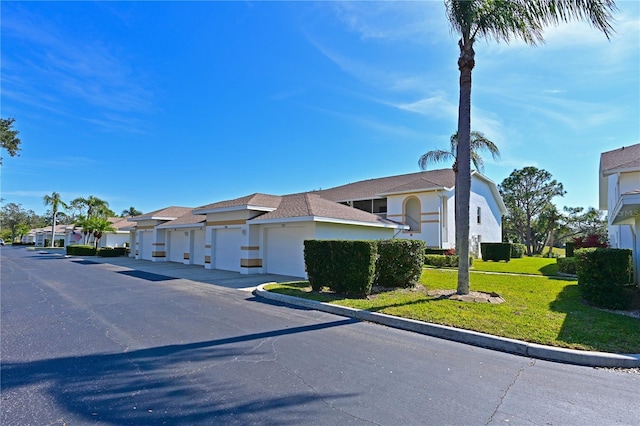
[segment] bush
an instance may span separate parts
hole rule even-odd
[[[576,261],[575,257],[567,257],[563,258],[557,258],[558,269],[560,273],[576,275]]]
[[[521,258],[523,257],[526,250],[526,246],[525,244],[515,243],[511,243],[511,258]]]
[[[490,260],[497,261],[504,260],[507,262],[509,262],[511,258],[511,243],[481,243],[481,250],[482,258],[485,262]]]
[[[57,240],[56,241],[56,246],[59,247],[63,247],[65,246],[64,242],[65,242],[64,238],[62,238]]]
[[[625,293],[625,288],[632,280],[630,261],[631,257],[631,250],[625,249],[593,248],[583,248],[575,251],[576,269],[580,293],[589,304],[599,307],[613,309],[626,309],[629,303]]]
[[[375,277],[375,271],[377,256],[377,241],[311,240],[304,240],[304,253],[305,263],[310,283],[313,289],[319,291],[324,285],[336,292],[349,295],[363,295],[370,294]]]
[[[429,255],[430,254],[440,255],[444,255],[449,251],[453,249],[437,248],[426,248],[425,250],[425,254]]]
[[[124,247],[118,247],[114,248],[110,247],[104,247],[97,250],[97,255],[101,257],[114,257],[125,256],[126,254],[126,248]]]
[[[459,255],[446,255],[426,254],[424,262],[427,265],[438,267],[440,268],[445,267],[458,267],[459,259]],[[469,256],[469,263],[471,267],[473,263],[473,256]]]
[[[378,258],[376,262],[376,284],[386,287],[411,287],[418,283],[421,275],[424,262],[424,258],[425,246],[424,241],[418,240],[395,239],[391,240],[382,240],[377,242],[377,246]]]
[[[565,249],[565,255],[567,258],[574,257],[575,243],[576,242],[566,242]]]
[[[66,248],[66,255],[83,256],[95,256],[97,251],[95,247],[91,245],[68,245]]]

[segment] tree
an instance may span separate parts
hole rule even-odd
[[[122,217],[137,216],[141,215],[144,213],[134,208],[136,207],[131,206],[130,208],[122,211],[121,215]]]
[[[555,208],[552,203],[552,199],[557,196],[563,196],[565,192],[561,183],[551,179],[551,174],[545,170],[530,166],[519,170],[515,170],[499,185],[499,189],[509,213],[504,219],[503,224],[511,235],[516,236],[517,240],[527,246],[527,255],[531,256],[540,248],[539,241],[540,235],[543,235],[543,245],[550,227],[539,227],[540,222],[545,220],[549,221],[549,212],[553,212]]]
[[[486,38],[508,43],[513,39],[520,39],[530,45],[536,45],[544,41],[542,34],[544,27],[575,19],[588,21],[609,38],[613,31],[611,23],[612,13],[616,8],[613,0],[514,0],[510,1],[488,0],[445,0],[447,16],[453,31],[460,35],[458,43],[460,53],[458,61],[459,77],[458,144],[457,151],[458,173],[456,179],[456,249],[459,255],[458,294],[469,294],[469,208],[471,180],[470,175],[470,148],[472,71],[475,65],[475,57],[474,44],[477,38]]]
[[[19,133],[19,131],[13,129],[13,125],[15,121],[15,118],[7,118],[9,119],[0,118],[0,139],[1,147],[7,151],[9,155],[13,157],[19,155],[21,140],[17,136]],[[0,156],[0,166],[2,163],[2,159]]]
[[[55,234],[56,222],[58,211],[60,207],[68,208],[68,206],[61,198],[59,193],[54,192],[50,195],[44,195],[43,200],[45,206],[51,206],[52,212],[52,234],[50,243],[50,247],[54,247],[55,239]]]
[[[0,211],[0,223],[2,228],[10,230],[12,241],[14,241],[18,236],[22,236],[24,233],[24,227],[28,227],[27,232],[31,227],[35,227],[37,220],[37,214],[31,210],[27,210],[23,209],[21,204],[9,203],[4,205]]]
[[[97,249],[100,240],[104,232],[115,231],[115,229],[112,225],[106,218],[95,216],[89,219],[89,226],[92,232],[94,239],[94,244]]]
[[[472,131],[470,137],[470,157],[476,169],[482,173],[484,170],[484,162],[478,151],[488,151],[492,156],[494,160],[500,157],[500,153],[498,147],[481,132]],[[432,163],[444,161],[452,161],[452,169],[457,175],[458,171],[457,159],[456,161],[458,139],[458,135],[456,131],[450,138],[450,151],[440,150],[433,150],[426,153],[421,156],[418,163],[422,170],[426,170],[428,165]]]
[[[95,196],[90,196],[86,198],[79,197],[71,201],[71,205],[79,216],[83,216],[92,217],[97,216],[106,217],[115,216],[115,213],[109,209],[109,203]]]

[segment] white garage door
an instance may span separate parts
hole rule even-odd
[[[171,231],[169,238],[169,261],[183,263],[184,259],[184,254],[188,246],[188,237],[184,236],[185,231]]]
[[[310,238],[309,232],[306,227],[288,227],[280,228],[268,228],[266,231],[266,272],[270,273],[302,277],[306,277],[304,261],[304,240]]]
[[[193,254],[194,256],[193,263],[197,265],[205,265],[205,230],[196,230],[194,234],[194,239]]]
[[[142,259],[147,260],[152,260],[153,244],[153,231],[144,231],[139,234],[140,235],[139,248],[140,252],[139,254]]]
[[[215,229],[214,256],[214,269],[227,270],[240,272],[241,242],[241,229]]]

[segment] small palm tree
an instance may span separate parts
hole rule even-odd
[[[60,207],[68,208],[68,206],[61,198],[59,193],[54,192],[50,195],[44,195],[43,200],[45,206],[51,206],[53,214],[52,223],[52,234],[50,243],[50,247],[54,247],[55,237],[55,232],[57,215]]]
[[[104,232],[116,231],[112,224],[106,218],[98,217],[91,217],[89,225],[93,233],[95,247],[97,248],[100,240]]]
[[[488,151],[492,156],[494,160],[500,157],[499,149],[496,144],[487,138],[482,132],[472,131],[470,143],[471,153],[471,159],[477,171],[484,172],[484,162],[478,151]],[[450,138],[450,151],[440,150],[433,150],[426,153],[421,156],[418,163],[422,170],[426,170],[429,164],[444,161],[452,161],[452,168],[457,175],[458,171],[457,157],[458,137],[458,133],[456,131]]]
[[[459,49],[458,67],[459,71],[458,147],[456,156],[459,172],[456,178],[456,248],[459,255],[458,285],[457,292],[461,294],[469,294],[469,208],[471,179],[470,175],[471,153],[471,103],[472,71],[475,66],[475,55],[474,46],[476,39],[485,38],[508,42],[518,38],[530,45],[535,45],[544,41],[542,34],[544,28],[549,25],[555,25],[575,19],[589,21],[593,27],[603,32],[608,39],[613,32],[612,24],[612,12],[617,9],[613,0],[514,0],[509,1],[493,0],[445,0],[446,13],[452,30],[460,36],[458,43]]]

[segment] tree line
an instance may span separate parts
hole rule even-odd
[[[59,193],[54,192],[43,196],[43,204],[49,208],[44,215],[38,215],[32,210],[24,209],[20,203],[6,203],[0,209],[0,238],[9,241],[18,241],[32,229],[43,228],[51,225],[54,230],[56,225],[71,225],[78,228],[80,234],[84,244],[88,244],[92,237],[94,245],[98,244],[104,232],[113,231],[112,219],[118,217],[129,217],[143,214],[133,206],[122,211],[119,215],[109,208],[109,203],[95,196],[79,197],[67,202],[62,199]],[[50,244],[54,244],[53,237]]]

